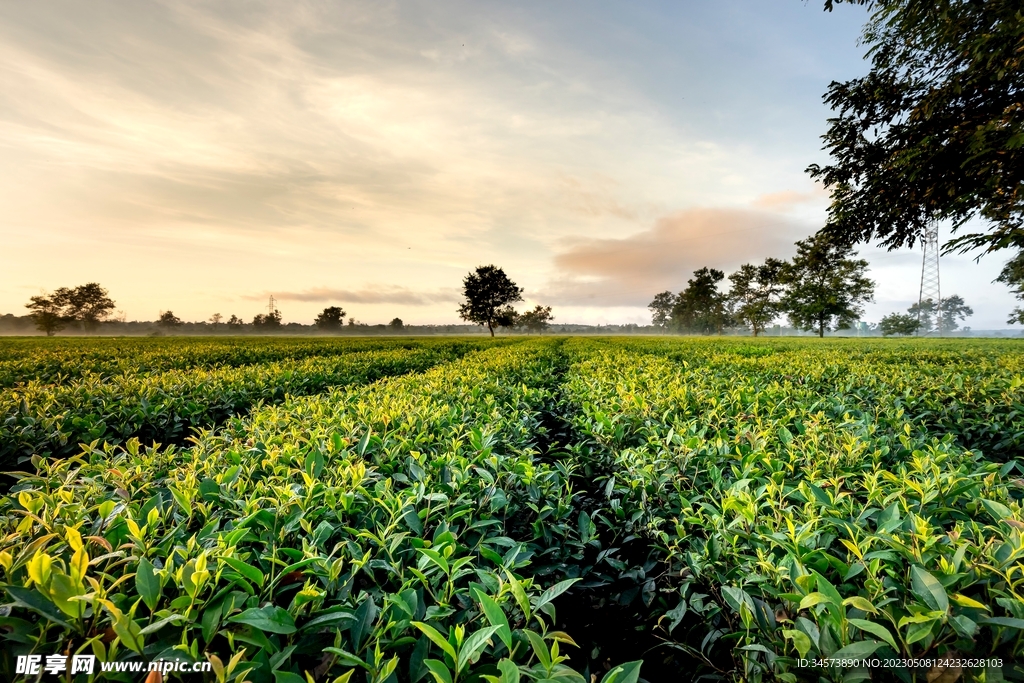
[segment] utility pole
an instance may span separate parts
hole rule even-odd
[[[923,256],[918,307],[918,321],[923,323],[922,319],[923,309],[926,301],[931,300],[936,322],[936,329],[941,336],[941,299],[938,236],[938,223],[932,222],[925,232],[922,242],[923,250]]]

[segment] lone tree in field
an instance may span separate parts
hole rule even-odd
[[[648,306],[652,313],[652,326],[659,327],[665,329],[669,327],[672,315],[676,302],[676,296],[670,291],[665,291],[656,295],[652,301]]]
[[[718,285],[725,277],[723,271],[705,267],[694,272],[694,277],[688,280],[687,287],[676,298],[671,317],[671,325],[683,331],[704,334],[720,333],[728,321],[727,301],[725,295],[718,290]]]
[[[752,328],[753,336],[757,337],[781,312],[781,300],[784,289],[781,278],[786,262],[769,257],[762,265],[744,264],[728,278],[732,284],[728,297],[734,307],[734,318]]]
[[[1024,18],[1020,0],[825,0],[826,9],[843,2],[870,6],[874,13],[862,32],[864,44],[870,49],[872,67],[865,77],[830,85],[824,99],[836,113],[823,139],[833,163],[823,167],[812,165],[807,170],[832,192],[827,233],[845,243],[878,241],[891,249],[914,244],[933,220],[949,219],[956,230],[975,215],[987,224],[983,232],[963,235],[945,245],[948,250],[1024,248],[1024,49]]]
[[[84,330],[89,331],[95,329],[101,321],[108,317],[116,306],[113,300],[109,298],[107,290],[102,287],[97,283],[89,283],[72,289],[69,295],[69,315],[81,324]]]
[[[183,324],[183,321],[179,318],[171,311],[166,311],[161,313],[157,322],[158,325],[167,329],[173,329]]]
[[[525,312],[517,317],[515,324],[525,328],[528,332],[541,334],[549,328],[549,323],[553,318],[550,306],[545,307],[538,304],[532,311]]]
[[[862,304],[873,299],[874,282],[864,276],[869,264],[866,260],[851,258],[857,254],[850,247],[834,242],[823,232],[796,243],[798,253],[784,269],[782,280],[786,287],[783,305],[794,327],[816,331],[821,338],[826,330],[851,327],[863,312]]]
[[[495,325],[509,327],[515,323],[515,311],[511,308],[512,303],[522,301],[522,289],[509,279],[502,269],[493,265],[479,266],[475,271],[468,274],[463,281],[463,291],[466,301],[459,306],[458,313],[462,319],[473,323],[487,326],[493,338]]]
[[[881,332],[883,336],[890,336],[894,335],[909,336],[914,334],[921,328],[922,324],[920,320],[913,314],[906,314],[892,313],[883,317],[879,323],[878,328]]]
[[[49,295],[32,296],[26,307],[30,309],[30,315],[37,328],[48,336],[53,336],[67,325],[70,320],[65,313],[67,303],[63,293],[69,290],[62,288]]]
[[[340,330],[343,326],[344,320],[346,313],[342,308],[335,306],[327,307],[316,317],[314,323],[318,329],[329,331],[335,331]]]
[[[91,331],[104,319],[108,317],[116,305],[109,297],[107,291],[97,283],[89,283],[73,288],[60,287],[51,294],[31,297],[26,307],[32,311],[31,315],[38,329],[46,332],[47,336],[51,336],[71,322],[79,322],[85,331]]]
[[[389,328],[394,331],[400,331],[404,330],[404,323],[401,319],[396,317],[388,324]]]

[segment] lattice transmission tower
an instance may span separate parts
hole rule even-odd
[[[937,223],[933,222],[926,231],[922,241],[923,249],[923,255],[918,308],[918,320],[923,323],[922,317],[925,313],[925,302],[931,300],[933,307],[932,311],[936,325],[936,330],[941,333],[941,301],[939,249],[938,240],[938,228]]]
[[[272,316],[277,312],[276,305],[276,300],[271,293],[269,298],[268,311],[268,315]]]

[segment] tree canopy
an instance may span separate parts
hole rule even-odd
[[[108,291],[97,283],[88,283],[74,288],[61,287],[49,294],[30,297],[30,303],[26,304],[37,327],[51,336],[71,323],[78,322],[86,332],[94,329],[103,319],[107,318],[115,307],[115,303],[108,295]]]
[[[750,327],[755,337],[780,314],[783,291],[782,275],[785,267],[785,261],[773,258],[769,258],[761,265],[745,264],[728,277],[732,285],[728,296],[734,308],[733,315],[737,321]]]
[[[870,49],[871,69],[865,77],[830,85],[824,99],[836,113],[823,137],[833,162],[825,166],[811,165],[807,171],[830,190],[832,201],[825,233],[847,244],[876,241],[890,249],[914,245],[932,220],[950,219],[956,230],[974,216],[983,219],[986,231],[961,235],[946,245],[946,250],[1024,248],[1024,17],[1019,0],[845,0],[850,4],[870,5],[873,13],[863,32],[863,41]],[[826,0],[827,10],[844,0]]]
[[[891,336],[895,335],[908,336],[915,334],[921,328],[922,324],[920,320],[913,314],[906,314],[892,313],[883,317],[879,323],[879,329],[883,336]]]
[[[718,290],[718,284],[726,277],[722,271],[712,268],[705,267],[693,272],[693,278],[688,280],[687,287],[676,297],[672,312],[671,321],[673,326],[682,331],[703,334],[720,333],[727,322],[726,296]]]
[[[511,326],[515,323],[516,314],[511,304],[522,300],[522,289],[509,279],[502,269],[493,265],[479,266],[475,271],[466,275],[463,281],[463,291],[465,299],[457,311],[462,319],[477,324],[486,325],[492,337],[496,326]]]
[[[995,281],[1007,284],[1018,300],[1024,299],[1024,250],[1006,263]],[[1024,324],[1024,309],[1018,306],[1013,309],[1007,321],[1008,324]]]
[[[538,304],[532,311],[525,312],[517,317],[515,325],[524,327],[527,331],[540,334],[547,330],[550,322],[553,318],[552,314],[552,310],[550,306],[546,307]]]
[[[334,306],[324,308],[314,321],[314,323],[320,330],[338,330],[342,328],[346,312],[341,307]]]
[[[652,301],[648,306],[652,313],[652,325],[663,328],[667,328],[670,323],[673,309],[675,305],[676,297],[671,291],[665,291],[656,295]]]
[[[274,311],[267,314],[257,314],[254,318],[252,322],[253,327],[257,329],[270,330],[278,330],[281,326],[282,315],[280,311],[275,309]]]
[[[826,330],[852,326],[863,312],[862,303],[872,300],[874,283],[864,275],[869,265],[866,260],[851,258],[857,254],[850,247],[834,242],[824,233],[796,242],[797,253],[786,267],[782,278],[787,288],[783,305],[793,325],[803,330],[815,330],[821,338]]]
[[[162,327],[171,329],[179,326],[183,324],[183,321],[179,318],[171,311],[166,311],[161,313],[157,322],[158,325]]]

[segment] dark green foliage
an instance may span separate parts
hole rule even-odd
[[[173,329],[181,325],[184,322],[171,311],[166,311],[161,313],[157,322],[158,325],[166,329]]]
[[[973,309],[967,305],[959,295],[952,295],[941,298],[938,305],[930,298],[912,305],[908,310],[909,314],[916,319],[920,320],[920,333],[925,334],[933,332],[940,335],[956,330],[959,326],[959,322],[974,314]]]
[[[720,334],[729,319],[726,306],[727,300],[725,295],[718,290],[718,285],[724,278],[724,273],[716,269],[704,267],[694,272],[693,277],[688,281],[686,289],[679,293],[674,302],[671,315],[671,325],[679,331],[698,334]]]
[[[995,281],[1003,283],[1009,286],[1014,294],[1018,299],[1024,299],[1024,251],[1021,251],[1006,263]],[[1024,309],[1016,307],[1008,317],[1007,324],[1024,324]]]
[[[515,321],[515,326],[524,328],[531,333],[540,334],[547,330],[550,322],[553,318],[550,306],[545,307],[538,304],[532,311],[528,311],[518,315]]]
[[[314,324],[320,329],[333,331],[340,330],[342,327],[346,313],[342,308],[335,306],[327,307],[315,318]]]
[[[774,258],[769,258],[761,265],[744,264],[728,278],[732,285],[727,297],[733,307],[733,316],[736,321],[748,326],[756,338],[782,311],[782,298],[784,290],[782,278],[786,266],[785,262]]]
[[[913,246],[933,219],[950,219],[957,227],[976,215],[989,225],[987,231],[960,236],[948,248],[993,250],[1024,247],[1024,49],[1024,19],[1019,0],[877,0],[870,2],[874,14],[864,30],[864,41],[870,50],[871,70],[865,77],[831,85],[824,99],[836,113],[823,140],[834,161],[828,166],[811,165],[809,172],[832,192],[829,223],[824,232],[844,243],[878,241],[891,248]]]
[[[892,313],[883,317],[879,323],[879,329],[884,336],[891,336],[895,335],[906,336],[914,335],[923,327],[922,323],[913,312],[906,314]]]
[[[797,253],[785,268],[782,276],[786,289],[783,306],[792,324],[797,328],[816,331],[821,338],[828,329],[853,326],[862,312],[862,303],[872,300],[874,283],[864,275],[868,267],[868,261],[852,258],[857,255],[851,248],[835,241],[824,232],[796,243]]]
[[[252,324],[255,329],[268,332],[280,329],[282,317],[281,312],[275,309],[274,311],[267,314],[257,314],[253,319]]]
[[[648,306],[652,313],[652,325],[658,327],[667,329],[670,325],[673,310],[676,303],[676,296],[670,291],[665,291],[656,295],[652,301]]]
[[[78,322],[85,331],[91,331],[114,309],[115,305],[108,295],[107,291],[97,283],[88,283],[74,288],[59,288],[51,294],[30,297],[30,303],[25,305],[33,312],[31,314],[38,328],[51,336],[71,323]]]
[[[457,311],[462,319],[477,324],[486,325],[493,337],[495,326],[511,327],[515,321],[516,313],[509,304],[521,301],[523,289],[510,280],[501,268],[491,265],[477,267],[475,271],[467,274],[463,281],[463,292],[465,299]]]

